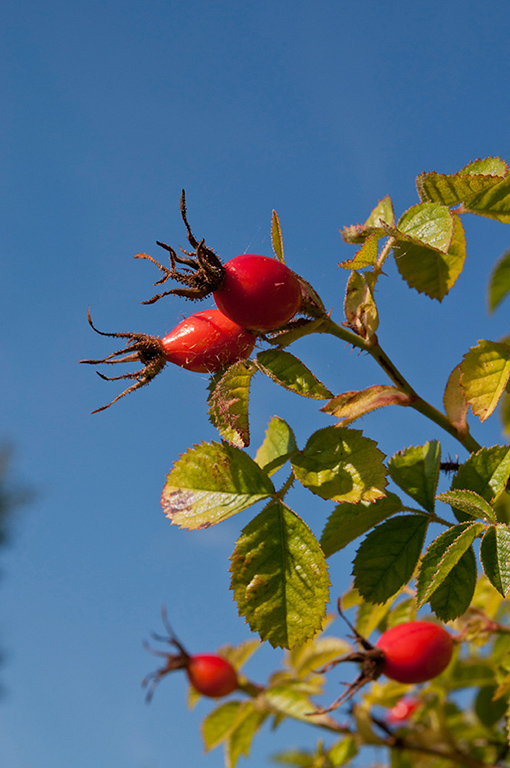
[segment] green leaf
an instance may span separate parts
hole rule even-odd
[[[442,301],[456,281],[463,268],[466,252],[464,231],[459,217],[454,215],[445,207],[437,203],[422,203],[408,210],[398,222],[397,229],[388,231],[397,241],[393,249],[398,270],[409,286],[430,297]]]
[[[331,766],[334,768],[341,766],[349,762],[352,758],[356,756],[358,752],[354,736],[349,735],[334,744],[330,749],[328,755]]]
[[[508,250],[496,264],[490,276],[488,296],[489,310],[492,313],[510,291],[510,250]]]
[[[221,657],[225,658],[239,671],[254,653],[262,646],[258,639],[249,639],[235,646],[229,645],[222,646],[218,651],[218,653]]]
[[[343,261],[338,264],[341,268],[354,270],[361,269],[368,266],[372,266],[376,264],[378,255],[378,246],[379,234],[371,234],[364,242],[360,249],[356,253],[355,257],[351,259]]]
[[[377,238],[386,236],[386,231],[382,225],[394,226],[394,217],[393,206],[390,196],[385,196],[372,211],[365,224],[361,225],[360,224],[346,227],[340,232],[345,242],[353,244],[363,243],[369,237],[375,234]]]
[[[475,700],[474,709],[477,716],[482,724],[489,728],[497,724],[504,716],[508,705],[508,700],[503,698],[495,700],[493,697],[496,692],[496,685],[483,686],[478,693]]]
[[[248,446],[250,441],[248,412],[249,404],[249,390],[252,378],[258,369],[254,362],[241,360],[233,364],[221,376],[213,376],[209,387],[211,391],[208,399],[210,421],[218,430],[222,438],[239,447]]]
[[[365,437],[361,431],[343,427],[327,427],[317,431],[310,436],[304,450],[292,458],[292,465],[296,476],[300,482],[312,492],[323,498],[340,502],[345,501],[350,502],[373,501],[385,495],[386,479],[386,470],[383,463],[384,455],[376,446],[375,441]]]
[[[443,403],[448,420],[458,429],[460,435],[464,436],[468,433],[467,416],[469,406],[465,398],[463,390],[460,383],[461,371],[461,365],[459,364],[453,370],[448,379],[443,398]]]
[[[475,492],[490,504],[494,503],[504,491],[510,476],[510,446],[501,446],[497,445],[489,448],[484,447],[469,457],[459,468],[452,482],[451,490],[460,489],[465,489]]]
[[[439,478],[441,449],[439,441],[434,440],[417,447],[410,447],[396,453],[390,460],[388,464],[388,470],[391,478],[403,491],[429,512],[433,512],[435,504],[435,495]]]
[[[234,768],[241,754],[248,758],[252,741],[254,736],[260,728],[269,714],[263,710],[257,708],[252,700],[243,701],[239,711],[234,726],[229,735],[225,753],[227,768]]]
[[[481,518],[487,521],[496,522],[495,513],[491,506],[485,500],[482,496],[472,491],[463,489],[464,490],[453,490],[441,493],[436,498],[456,508],[475,518]]]
[[[450,206],[463,202],[484,191],[498,184],[508,171],[508,166],[498,158],[486,158],[488,159],[474,161],[457,173],[453,174],[423,173],[416,180],[418,194],[422,200],[442,203],[443,205]]]
[[[346,325],[358,335],[367,340],[372,338],[377,330],[379,321],[378,314],[372,290],[366,276],[364,274],[353,271],[350,276],[347,284],[344,308],[346,319]]]
[[[464,553],[446,577],[430,597],[430,606],[438,618],[445,622],[453,620],[467,611],[471,603],[476,585],[477,573],[476,557],[471,546]]]
[[[471,405],[472,411],[483,422],[493,413],[505,389],[510,378],[510,348],[507,344],[482,340],[465,355],[461,364],[461,382],[467,402]]]
[[[259,369],[278,384],[304,397],[315,399],[328,399],[333,395],[299,359],[290,353],[282,350],[269,349],[258,353],[257,362]]]
[[[268,475],[272,475],[286,463],[294,453],[298,450],[294,434],[291,428],[284,420],[279,417],[275,416],[270,421],[267,428],[264,439],[256,454],[255,461]]]
[[[319,544],[306,524],[291,510],[281,502],[271,502],[261,513],[244,528],[231,558],[231,588],[238,605],[239,614],[245,617],[252,630],[259,633],[262,639],[269,641],[273,647],[279,646],[288,648],[304,642],[320,629],[324,618],[328,595],[329,581],[325,559]]]
[[[277,259],[283,263],[285,263],[281,228],[278,215],[275,210],[272,211],[271,234],[272,246]]]
[[[506,437],[510,437],[510,394],[507,390],[503,395],[501,399],[500,412],[499,410],[500,418],[503,428],[503,433]]]
[[[161,500],[164,513],[173,523],[188,529],[196,529],[208,527],[224,520],[274,493],[274,487],[270,479],[246,453],[236,447],[225,444],[204,442],[189,450],[178,459],[167,477]]]
[[[402,501],[394,493],[388,493],[387,495],[372,502],[363,501],[358,503],[351,503],[345,502],[337,506],[329,518],[323,531],[320,542],[326,557],[342,549],[351,542],[391,516],[403,510]]]
[[[386,521],[369,533],[358,549],[353,565],[354,584],[364,599],[371,603],[384,603],[411,579],[420,556],[428,524],[428,517],[414,514],[399,516]]]
[[[226,740],[233,726],[242,705],[241,701],[229,701],[212,710],[205,718],[202,723],[202,735],[206,752],[210,751]]]
[[[493,683],[494,679],[494,666],[489,658],[485,660],[479,659],[464,659],[457,655],[452,662],[447,671],[448,679],[448,689],[457,690]]]
[[[480,551],[480,556],[485,573],[490,581],[504,598],[510,590],[510,531],[508,526],[499,524],[489,528],[485,533],[482,539]]]
[[[472,522],[474,523],[464,523],[454,526],[443,533],[432,542],[422,558],[416,584],[417,594],[417,602],[418,608],[424,604],[441,584],[471,545],[475,539],[486,526],[482,523]]]
[[[488,190],[483,190],[468,199],[464,203],[464,207],[466,211],[497,220],[503,223],[510,223],[510,174],[508,174],[496,184],[491,186]]]
[[[385,406],[392,405],[409,406],[413,399],[406,393],[391,385],[374,385],[363,390],[347,392],[337,395],[320,410],[333,415],[338,418],[343,426],[350,424],[358,418],[372,411]]]
[[[293,647],[288,653],[288,664],[299,678],[304,678],[322,667],[329,662],[349,652],[350,646],[348,642],[340,638],[328,635],[316,636],[302,645]]]

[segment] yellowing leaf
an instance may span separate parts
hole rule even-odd
[[[461,383],[466,400],[470,405],[474,414],[478,416],[483,423],[493,412],[506,387],[510,377],[510,348],[507,344],[481,340],[476,347],[471,348],[465,356],[461,365]]]
[[[461,365],[459,364],[453,370],[448,379],[443,398],[443,403],[447,417],[454,427],[455,426],[461,436],[465,436],[468,431],[467,419],[466,419],[469,407],[460,383],[461,371]]]
[[[347,392],[337,395],[320,410],[335,416],[339,419],[341,424],[345,426],[352,423],[356,419],[372,411],[385,406],[392,405],[409,406],[412,402],[411,397],[394,386],[388,385],[375,385],[360,391]]]

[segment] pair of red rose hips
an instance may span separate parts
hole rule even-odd
[[[83,363],[95,364],[140,361],[144,367],[137,372],[115,377],[100,376],[107,380],[129,379],[135,382],[106,406],[95,411],[104,410],[126,394],[146,384],[160,372],[168,361],[192,371],[213,373],[239,360],[248,358],[254,347],[257,335],[284,326],[300,309],[305,288],[294,272],[277,259],[251,254],[240,255],[223,264],[212,250],[196,240],[187,221],[184,192],[181,198],[181,212],[188,234],[188,240],[195,250],[194,254],[184,251],[185,256],[179,256],[169,245],[157,243],[170,253],[171,268],[164,267],[152,257],[142,253],[134,256],[152,261],[165,275],[156,284],[158,286],[171,278],[186,287],[167,290],[144,303],[152,303],[167,295],[172,294],[192,299],[201,299],[211,294],[218,308],[195,313],[184,320],[162,339],[145,334],[125,333],[102,333],[95,328],[89,315],[89,322],[93,329],[105,336],[128,339],[127,346],[100,360],[82,360]],[[177,268],[178,263],[185,266],[182,271]]]

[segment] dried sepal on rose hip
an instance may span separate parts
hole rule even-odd
[[[191,230],[186,213],[184,189],[181,196],[181,213],[187,232],[187,239],[195,252],[182,251],[183,255],[178,255],[172,247],[159,241],[156,243],[170,254],[171,269],[164,266],[146,253],[137,253],[134,258],[147,259],[156,265],[164,276],[154,284],[160,286],[168,280],[174,280],[183,286],[165,291],[141,303],[150,304],[167,295],[175,295],[194,300],[202,299],[212,294],[218,308],[235,323],[251,330],[267,331],[282,327],[291,320],[300,309],[303,301],[308,296],[310,287],[283,263],[274,258],[260,255],[244,254],[237,256],[223,264],[214,251],[206,246],[204,240],[198,241]],[[179,271],[178,264],[184,268]]]
[[[170,362],[191,371],[213,373],[239,360],[248,358],[255,346],[256,336],[227,318],[218,309],[210,309],[195,313],[181,322],[168,334],[162,338],[141,333],[107,333],[100,331],[93,325],[89,310],[87,319],[94,331],[101,335],[128,340],[128,345],[102,359],[79,361],[88,364],[111,364],[131,362],[139,362],[142,366],[141,370],[113,377],[98,373],[103,380],[113,381],[125,379],[135,382],[107,405],[92,412],[97,413],[109,407],[123,396],[147,384]]]
[[[228,660],[216,654],[204,654],[190,655],[176,637],[169,623],[165,609],[162,608],[162,619],[168,636],[161,636],[154,633],[151,635],[155,640],[168,643],[176,649],[178,653],[170,653],[151,648],[148,643],[144,643],[145,648],[154,655],[164,658],[166,662],[164,666],[146,676],[142,682],[142,686],[147,688],[146,701],[150,701],[156,687],[164,676],[176,670],[182,669],[186,672],[189,682],[198,693],[211,698],[223,698],[237,689],[239,684],[236,670]]]
[[[366,684],[377,679],[383,674],[394,681],[411,684],[424,682],[435,678],[445,670],[452,657],[455,641],[451,634],[442,626],[428,621],[411,621],[394,626],[382,633],[374,646],[361,635],[350,623],[342,612],[339,599],[338,604],[339,613],[349,626],[362,649],[334,660],[324,667],[320,672],[327,672],[338,664],[347,661],[357,662],[361,664],[361,670],[358,676],[342,695],[336,699],[330,707],[320,710],[321,714],[332,711],[345,701],[349,699]]]

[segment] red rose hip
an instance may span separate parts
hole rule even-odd
[[[442,673],[448,665],[453,653],[454,641],[450,633],[442,627],[431,622],[423,621],[414,621],[395,626],[385,631],[377,641],[376,645],[384,654],[383,674],[393,680],[403,683],[420,683],[431,679]]]

